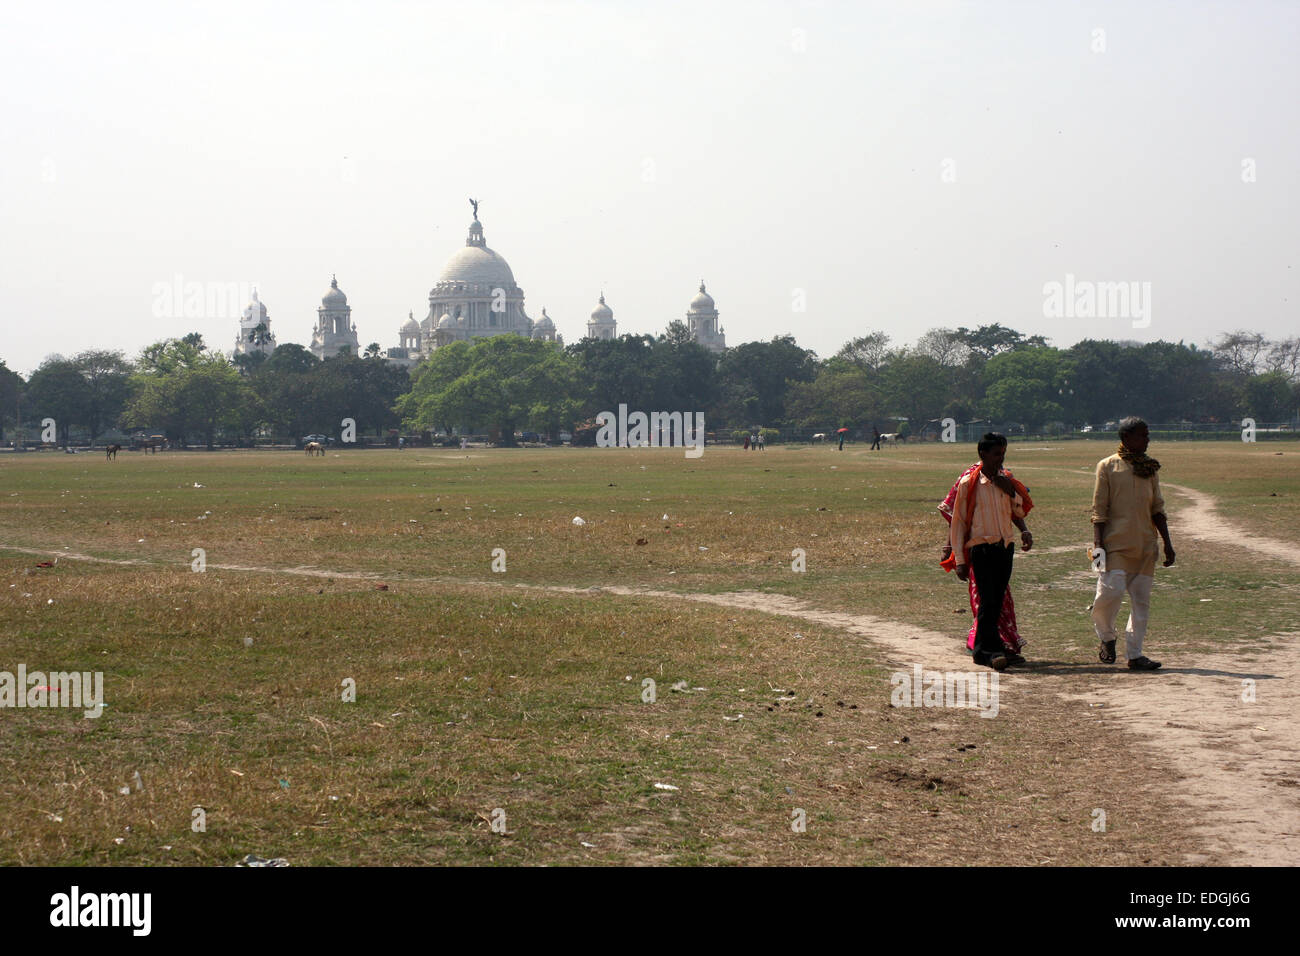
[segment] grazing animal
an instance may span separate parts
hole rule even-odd
[[[817,433],[812,436],[812,441],[816,442],[820,442],[826,439],[826,433]]]
[[[319,442],[312,441],[306,444],[305,447],[305,451],[308,456],[318,454],[323,457],[325,454],[324,446]]]
[[[880,437],[882,447],[887,443],[896,443],[901,440],[899,433],[883,433]]]
[[[120,444],[111,444],[106,447],[106,460],[114,460],[117,453],[121,448]]]

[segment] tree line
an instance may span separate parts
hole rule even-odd
[[[1064,349],[998,324],[927,331],[912,345],[894,345],[882,331],[856,337],[824,360],[788,335],[741,344],[716,355],[693,341],[684,323],[677,321],[659,335],[625,335],[613,340],[584,339],[567,347],[511,335],[452,343],[409,371],[384,359],[373,349],[320,361],[300,344],[229,358],[207,347],[198,333],[154,343],[130,361],[119,351],[88,350],[69,358],[51,355],[26,381],[0,361],[0,440],[20,422],[29,437],[45,418],[55,419],[60,444],[76,429],[93,440],[111,430],[160,432],[179,444],[249,443],[263,435],[296,438],[308,433],[337,434],[345,417],[354,420],[359,435],[401,429],[442,434],[486,433],[510,443],[518,428],[552,436],[578,428],[603,410],[704,411],[710,432],[763,427],[787,435],[842,428],[917,431],[922,424],[947,417],[963,422],[984,419],[1023,426],[1026,432],[1072,429],[1137,413],[1154,422],[1292,421],[1300,408],[1300,337],[1273,341],[1256,332],[1223,333],[1208,349],[1185,343],[1085,340]]]

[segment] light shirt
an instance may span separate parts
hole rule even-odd
[[[1131,466],[1117,453],[1097,463],[1091,522],[1105,524],[1102,546],[1106,553],[1106,571],[1122,570],[1132,574],[1153,575],[1158,554],[1158,532],[1152,520],[1153,515],[1164,513],[1164,502],[1160,489],[1158,473],[1147,478],[1140,478],[1134,474]]]
[[[975,496],[975,509],[967,527],[968,502],[972,489],[970,475],[964,476],[959,483],[950,528],[950,546],[959,563],[965,563],[963,555],[966,547],[989,543],[1004,545],[1014,543],[1016,536],[1013,518],[1024,519],[1023,497],[1018,493],[1011,498],[987,478],[981,469],[978,483],[973,489]]]

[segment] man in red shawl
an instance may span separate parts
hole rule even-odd
[[[971,609],[975,620],[969,631],[967,643],[977,663],[1002,669],[1009,665],[1025,663],[1009,587],[1011,561],[1014,545],[1010,529],[1013,523],[1021,532],[1022,550],[1029,551],[1033,540],[1023,518],[1033,506],[1027,488],[1002,467],[1007,447],[1006,437],[988,432],[978,444],[981,462],[964,471],[938,508],[952,527],[957,515],[956,527],[950,528],[950,540],[944,551],[942,566],[968,582]]]

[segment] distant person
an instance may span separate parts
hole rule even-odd
[[[757,444],[758,450],[765,450],[765,438],[761,432],[757,435]]]
[[[1142,653],[1149,615],[1150,597],[1158,551],[1156,532],[1161,536],[1165,551],[1164,567],[1173,566],[1175,559],[1157,473],[1161,464],[1146,454],[1150,439],[1148,425],[1142,419],[1130,416],[1119,423],[1120,450],[1097,464],[1091,516],[1094,550],[1104,551],[1104,565],[1099,575],[1091,617],[1100,642],[1099,658],[1102,663],[1115,663],[1117,636],[1114,625],[1126,590],[1130,597],[1131,612],[1126,629],[1126,654],[1130,670],[1156,670],[1162,665]]]
[[[873,442],[871,446],[871,450],[881,450],[881,434],[878,430],[878,428],[873,425]]]
[[[749,451],[750,446],[750,439],[748,435],[745,435],[743,441],[743,450]]]
[[[399,437],[398,446],[399,450],[403,450],[405,446],[406,441],[405,437]]]
[[[976,664],[1002,671],[1011,663],[1000,641],[998,623],[1011,576],[1015,543],[1014,525],[1022,523],[1028,507],[1032,507],[1024,486],[1002,470],[1008,443],[1004,435],[988,432],[977,443],[981,465],[959,479],[952,511],[949,541],[957,575],[965,583],[973,573],[978,603],[973,659]],[[1032,549],[1032,537],[1026,527],[1021,536],[1023,550]]]
[[[1009,585],[1004,594],[1002,609],[997,621],[998,633],[1009,665],[1021,665],[1027,662],[1020,652],[1025,644],[1019,633],[1011,591]],[[967,648],[973,652],[977,633],[979,609],[979,593],[976,582],[976,574],[970,573],[968,580],[969,599],[973,620],[967,636]],[[961,479],[980,469],[982,462],[977,462],[961,474],[950,490],[938,509],[950,527],[952,522],[953,508]],[[955,570],[956,563],[952,556],[951,543],[945,543],[941,557],[941,566],[947,571]],[[1032,536],[1028,530],[1024,518],[1016,518],[1013,512],[1012,521],[1021,532],[1022,543],[1032,544]],[[1028,497],[1028,488],[1023,488],[1026,515],[1034,506]],[[1001,473],[1011,478],[1011,473],[1004,468]]]
[[[844,431],[840,431],[838,437],[838,452],[843,450],[846,434]]]

